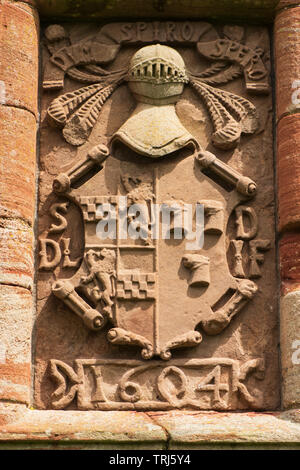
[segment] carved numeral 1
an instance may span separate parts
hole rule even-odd
[[[92,403],[93,402],[106,402],[107,400],[103,391],[103,380],[102,376],[101,367],[92,365],[90,367],[93,372],[93,374],[95,381],[95,390],[91,398]]]

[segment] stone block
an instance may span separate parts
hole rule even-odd
[[[1,66],[0,99],[0,104],[23,108],[33,113],[37,118],[38,62],[39,21],[37,13],[33,10],[31,6],[20,2],[15,3],[6,2],[1,2],[0,9],[1,18],[0,27],[0,32],[2,39],[0,46]]]
[[[275,21],[274,31],[275,45],[275,65],[276,87],[277,109],[277,121],[284,115],[300,111],[300,64],[299,60],[300,48],[300,37],[299,33],[300,23],[300,7],[286,9],[278,14]]]
[[[284,408],[299,408],[300,402],[300,290],[289,293],[281,299],[281,354],[282,376],[282,398]]]
[[[274,246],[272,123],[268,115],[271,105],[269,89],[269,36],[266,28],[233,26],[219,27],[199,21],[116,23],[86,25],[90,47],[86,48],[84,31],[76,41],[78,30],[70,23],[46,27],[44,37],[45,63],[41,101],[42,119],[40,155],[39,261],[35,357],[35,405],[41,409],[116,410],[162,410],[187,407],[218,410],[277,409],[279,385],[276,301],[277,285]],[[144,206],[146,215],[152,202],[175,203],[177,216],[186,200],[195,208],[197,201],[205,201],[206,210],[205,257],[185,252],[194,249],[173,240],[156,242],[148,229],[141,240],[132,241],[131,236],[104,244],[96,234],[100,215],[96,215],[96,205],[117,199],[118,194],[127,194],[128,212],[137,201]],[[117,73],[128,82],[128,87],[115,87],[115,77],[105,70],[106,91],[98,84],[81,86],[92,77],[83,73],[80,83],[71,84],[58,64],[74,69],[84,63],[101,63],[115,59],[126,65]],[[205,83],[189,78],[201,65],[214,83],[211,73],[217,77],[215,89]],[[225,47],[221,53],[228,69],[207,65],[207,58],[214,64],[216,48],[221,45]],[[193,152],[192,142],[198,147],[207,145],[210,138],[217,154]],[[237,240],[245,246],[241,256],[225,252]],[[231,274],[238,260],[246,270],[239,279]],[[231,162],[219,159],[218,149],[232,150]],[[226,82],[232,80],[231,94],[219,87],[220,73]],[[174,214],[167,231],[174,233],[179,223]],[[241,61],[236,75],[227,72],[235,61]],[[258,198],[246,204],[244,195],[253,196],[258,187]],[[259,131],[248,142],[241,134]],[[112,159],[108,154],[100,142],[110,145]],[[211,177],[205,174],[205,165],[211,165]],[[53,198],[52,187],[64,199]],[[162,216],[159,231],[163,234],[165,226]],[[198,120],[202,107],[208,113]],[[259,129],[258,115],[264,116]],[[203,127],[210,122],[216,129]],[[177,109],[180,102],[189,106]]]
[[[280,265],[280,269],[282,292],[284,295],[291,291],[300,289],[300,234],[297,232],[293,232],[284,234],[279,243]]]
[[[72,0],[36,0],[36,5],[42,17],[50,18],[55,17],[78,19],[80,16],[86,19],[105,18],[150,18],[164,19],[175,18],[201,18],[236,19],[247,18],[255,19],[262,22],[272,19],[276,5],[279,0],[240,0],[236,1],[228,0],[190,0],[186,1],[170,0],[165,2],[155,1],[126,0],[110,1],[103,2],[103,0],[77,0],[75,4]]]
[[[32,224],[33,220],[35,192],[35,186],[36,132],[37,127],[34,116],[27,111],[13,107],[5,106],[0,106],[0,120],[2,127],[0,146],[0,178],[1,182],[0,201],[0,216],[22,218],[30,224]]]
[[[65,411],[53,411],[21,410],[13,419],[0,426],[0,448],[9,441],[15,445],[25,436],[32,445],[41,448],[54,448],[83,449],[99,449],[114,450],[121,449],[125,450],[134,449],[144,450],[149,449],[165,449],[167,436],[164,430],[143,413],[127,412],[101,412],[93,411],[89,412]]]
[[[299,448],[300,430],[299,410],[291,410],[281,413],[231,413],[187,411],[142,413],[130,412],[111,412],[45,411],[29,409],[21,405],[0,404],[0,449],[44,449],[125,450],[157,450],[230,449],[288,449]]]
[[[295,228],[300,226],[300,195],[299,191],[300,175],[300,162],[299,157],[300,135],[300,115],[297,114],[284,117],[279,123],[277,137],[277,157],[278,179],[278,193],[279,215],[279,230],[282,231]]]
[[[157,424],[162,426],[168,433],[170,437],[169,445],[169,450],[184,449],[241,448],[247,443],[251,443],[251,448],[267,446],[270,448],[287,442],[297,444],[300,439],[300,424],[281,419],[280,413],[269,414],[259,413],[230,413],[208,412],[175,411],[167,413],[154,412],[149,414]]]
[[[23,403],[29,403],[30,391],[30,372],[31,350],[30,346],[32,321],[32,297],[29,291],[26,289],[14,286],[0,285],[0,400],[5,400]]]
[[[9,284],[32,289],[33,279],[33,236],[32,229],[23,221],[19,219],[0,218],[0,251],[1,255],[0,260],[0,284]]]
[[[285,8],[299,6],[300,4],[299,0],[280,0],[276,8],[277,11]]]
[[[37,1],[35,0],[8,0],[12,3],[23,3],[36,7],[37,5]]]

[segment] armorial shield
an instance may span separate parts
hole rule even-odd
[[[226,256],[225,236],[228,217],[232,211],[245,197],[235,191],[227,191],[201,172],[201,168],[194,155],[183,158],[172,158],[148,162],[146,168],[144,161],[121,162],[119,178],[119,193],[114,195],[91,193],[83,197],[81,188],[73,191],[73,197],[81,207],[85,228],[85,254],[81,267],[74,277],[70,279],[78,293],[84,294],[102,315],[111,321],[115,327],[108,331],[108,340],[118,344],[131,344],[142,348],[142,356],[149,359],[154,355],[159,355],[164,359],[170,359],[172,349],[197,345],[202,341],[201,333],[194,328],[201,326],[207,334],[217,334],[227,326],[233,317],[255,293],[256,289],[254,282],[234,278],[229,271]],[[151,230],[147,238],[130,239],[130,235],[120,240],[120,230],[113,230],[109,238],[101,239],[101,231],[96,229],[105,212],[110,208],[112,212],[109,217],[120,217],[120,200],[127,201],[127,227],[133,193],[135,203],[145,206],[150,222],[151,212],[151,203],[169,211],[170,227],[164,238],[162,223],[163,214],[159,214],[159,238],[153,239]],[[197,205],[204,210],[204,245],[197,247],[195,240],[191,251],[188,247],[193,243],[184,236],[184,209],[190,208],[194,227]],[[56,296],[63,298],[64,281],[57,281],[52,289]],[[172,190],[172,199],[170,200],[170,186]]]

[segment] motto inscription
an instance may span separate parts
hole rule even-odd
[[[274,229],[274,209],[269,47],[267,31],[263,28],[212,25],[204,22],[110,23],[98,29],[96,25],[49,25],[44,32],[44,68],[42,108],[38,266],[38,315],[36,325],[36,403],[41,408],[116,409],[159,410],[177,408],[215,409],[273,409],[278,405],[277,322],[275,291],[276,285]]]

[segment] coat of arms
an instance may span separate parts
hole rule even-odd
[[[200,406],[195,397],[187,398],[186,379],[181,369],[172,363],[174,352],[181,366],[213,368],[197,385],[197,391],[213,390],[216,408],[226,407],[223,395],[229,392],[229,385],[221,383],[222,365],[233,369],[232,390],[240,393],[249,404],[253,400],[243,382],[251,371],[263,372],[262,358],[252,359],[241,366],[228,359],[204,358],[189,366],[180,350],[190,351],[188,358],[192,357],[193,349],[224,332],[242,310],[258,294],[256,279],[260,277],[264,254],[271,246],[269,239],[257,239],[258,227],[257,215],[250,205],[258,190],[255,180],[222,160],[222,152],[236,148],[242,135],[252,136],[259,131],[260,122],[256,107],[251,100],[219,87],[242,77],[248,93],[265,94],[269,93],[268,74],[262,49],[255,50],[243,43],[243,28],[226,28],[223,38],[207,23],[156,23],[107,24],[92,38],[73,44],[62,26],[50,26],[46,31],[46,40],[51,57],[45,71],[44,87],[47,91],[63,89],[65,76],[84,86],[59,95],[52,100],[48,109],[48,118],[62,130],[63,137],[73,148],[79,147],[79,156],[53,179],[53,190],[56,200],[51,206],[52,224],[46,237],[40,239],[40,271],[53,271],[59,267],[61,273],[52,284],[52,294],[58,303],[81,318],[83,327],[95,332],[106,330],[106,341],[119,347],[134,347],[138,375],[148,368],[162,367],[157,383],[161,399],[166,399],[169,406]],[[128,87],[132,102],[125,119],[109,138],[103,135],[99,142],[92,142],[93,130],[101,120],[102,109],[120,87]],[[84,366],[79,360],[76,373],[63,362],[52,359],[51,373],[60,384],[55,407],[65,406],[77,393],[82,407],[90,407],[80,389]],[[202,142],[184,123],[176,107],[187,87],[203,109],[212,126],[210,146]],[[76,259],[71,254],[72,240],[64,235],[67,224],[67,214],[70,207],[75,207],[84,227],[84,249]],[[118,393],[125,402],[138,404],[142,399],[137,385],[130,394],[129,373],[125,371]],[[206,66],[195,70],[186,64],[180,46],[188,52],[193,47]],[[226,234],[234,218],[236,237],[231,242],[232,261],[228,262],[228,238]],[[96,381],[100,382],[101,358],[89,359]],[[180,384],[178,393],[166,390],[166,380],[173,375]],[[121,49],[127,47],[129,62],[113,67]],[[242,248],[247,241],[250,251],[248,269],[243,265]],[[64,376],[70,377],[72,393],[68,395],[63,385]],[[107,401],[102,390],[97,395],[104,410]]]

